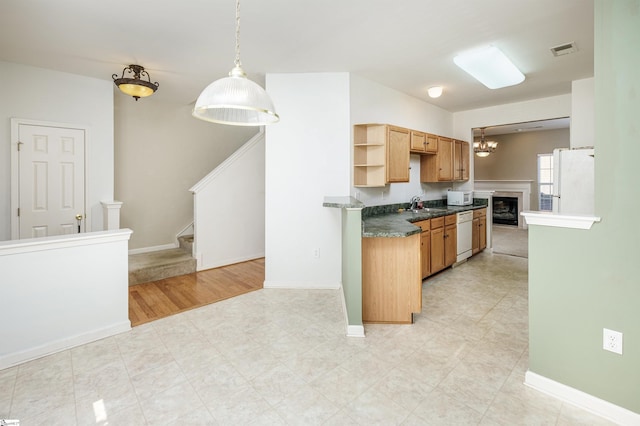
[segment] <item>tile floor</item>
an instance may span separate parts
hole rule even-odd
[[[604,420],[523,386],[527,363],[527,259],[484,252],[454,270],[448,270],[424,283],[424,307],[413,325],[366,325],[367,338],[346,338],[338,290],[287,290],[265,289],[136,327],[132,331],[0,371],[0,418],[21,419],[21,425],[249,425],[253,424],[334,425],[606,425]]]

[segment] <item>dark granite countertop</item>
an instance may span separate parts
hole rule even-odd
[[[473,205],[463,206],[458,206],[436,205],[432,207],[428,207],[416,213],[410,211],[406,211],[399,212],[398,209],[404,209],[403,205],[397,205],[373,207],[374,211],[363,211],[363,226],[362,237],[405,237],[422,232],[421,228],[411,223],[420,221],[458,213],[459,212],[478,209],[487,207],[486,200],[480,199],[475,199]]]
[[[324,198],[323,207],[342,208],[365,208],[364,204],[358,200],[352,197],[348,196],[328,196]]]

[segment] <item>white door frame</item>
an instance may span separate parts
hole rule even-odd
[[[91,224],[90,211],[87,207],[87,196],[90,192],[88,186],[89,165],[88,161],[88,152],[90,147],[89,140],[89,126],[85,125],[18,118],[11,118],[11,202],[10,206],[11,210],[10,216],[11,220],[11,239],[16,241],[19,237],[19,219],[18,215],[19,201],[19,158],[18,149],[19,125],[26,125],[67,128],[83,130],[85,135],[84,164],[85,164],[84,181],[84,194],[85,228],[85,232],[91,232]]]

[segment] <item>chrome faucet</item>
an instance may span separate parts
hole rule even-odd
[[[411,210],[413,211],[418,209],[418,204],[421,200],[419,196],[413,196],[410,201],[411,203],[410,211]]]

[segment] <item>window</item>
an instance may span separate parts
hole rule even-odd
[[[554,181],[553,170],[553,154],[538,154],[538,175],[539,211],[552,211],[553,193],[553,185]]]

